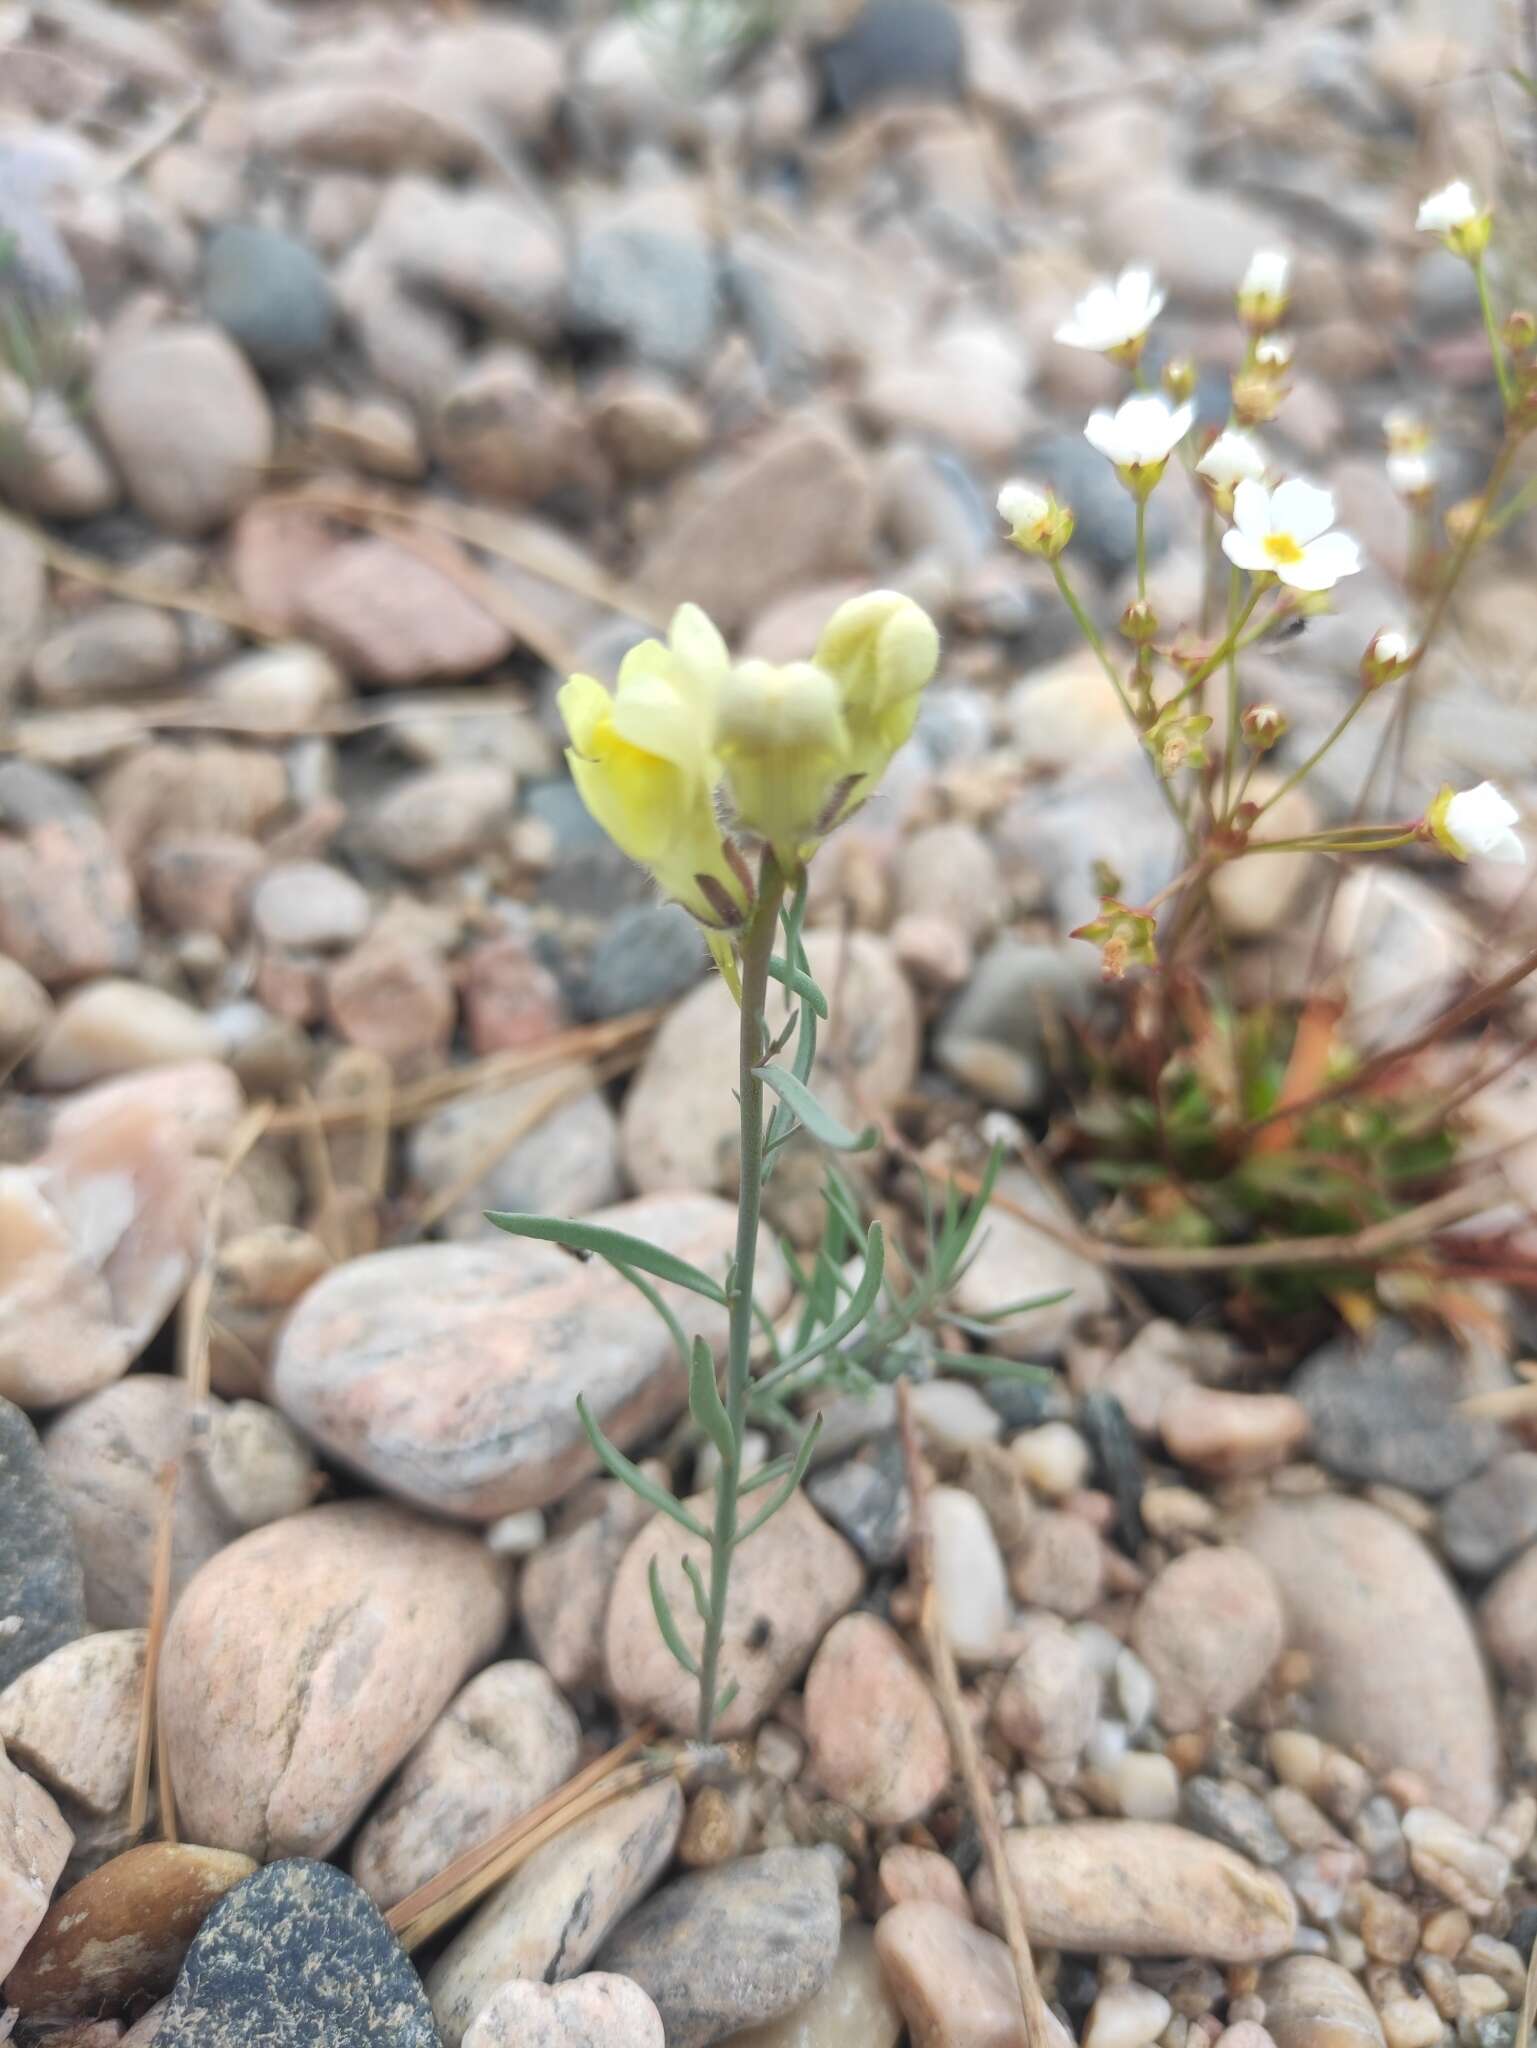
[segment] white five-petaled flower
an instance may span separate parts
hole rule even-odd
[[[1468,182],[1457,179],[1426,198],[1419,207],[1415,226],[1421,231],[1446,234],[1468,225],[1477,218],[1480,208]]]
[[[1101,410],[1092,414],[1085,427],[1085,437],[1094,448],[1135,481],[1139,472],[1154,471],[1160,473],[1165,462],[1193,424],[1195,413],[1192,403],[1173,408],[1160,396],[1149,394],[1127,398],[1114,414]]]
[[[1112,283],[1097,283],[1077,304],[1071,317],[1055,330],[1055,340],[1066,345],[1094,352],[1115,352],[1141,342],[1166,301],[1166,294],[1157,288],[1152,272],[1143,268],[1128,268]]]
[[[1441,798],[1432,809],[1440,811],[1438,837],[1463,859],[1475,856],[1506,864],[1524,864],[1527,856],[1523,842],[1513,828],[1520,814],[1493,783],[1486,781],[1472,789]]]
[[[1289,287],[1291,259],[1285,252],[1273,250],[1258,250],[1252,255],[1239,288],[1240,298],[1285,300]]]
[[[1262,479],[1269,463],[1266,453],[1256,438],[1239,430],[1229,429],[1220,434],[1196,465],[1197,472],[1219,489],[1233,490],[1244,479],[1257,481]]]
[[[1050,510],[1050,501],[1044,492],[1026,482],[1016,480],[1006,483],[1000,491],[997,500],[997,510],[1004,522],[1012,531],[1030,530],[1047,517]]]
[[[1330,590],[1340,578],[1360,568],[1358,544],[1343,533],[1330,531],[1335,514],[1332,494],[1298,479],[1289,479],[1270,493],[1262,483],[1246,478],[1235,487],[1234,526],[1223,536],[1222,549],[1235,565],[1252,573],[1270,573],[1295,590],[1314,593]]]

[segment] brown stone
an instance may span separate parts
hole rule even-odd
[[[664,2048],[664,2025],[653,2001],[629,1978],[605,1972],[590,1972],[554,1986],[516,1979],[503,1986],[465,2034],[463,2048]]]
[[[826,1791],[874,1824],[900,1825],[920,1817],[940,1798],[951,1776],[952,1761],[942,1716],[928,1685],[895,1631],[874,1615],[852,1613],[834,1624],[822,1641],[807,1672],[804,1693],[811,1768]]]
[[[1158,1415],[1158,1428],[1168,1452],[1179,1463],[1216,1478],[1240,1477],[1267,1471],[1286,1462],[1305,1446],[1310,1432],[1309,1416],[1299,1401],[1287,1394],[1255,1394],[1191,1384],[1175,1388],[1162,1403]]]
[[[48,1792],[14,1765],[0,1749],[0,1972],[7,1976],[41,1922],[72,1845],[73,1834]]]
[[[101,1816],[113,1811],[129,1793],[141,1710],[145,1643],[145,1630],[133,1628],[91,1634],[67,1643],[25,1670],[0,1695],[0,1734],[10,1755],[54,1791]]]
[[[95,975],[130,971],[137,963],[140,941],[137,898],[131,876],[101,826],[90,816],[79,815],[45,819],[23,834],[0,833],[0,948],[52,989]]]
[[[418,1071],[424,1064],[442,1059],[453,1036],[457,1008],[452,980],[440,956],[432,947],[405,934],[382,931],[371,935],[325,974],[325,999],[332,1025],[346,1042],[382,1054],[402,1074]]]
[[[215,328],[183,327],[125,336],[105,346],[96,367],[92,391],[96,418],[135,504],[153,523],[173,533],[196,537],[220,525],[256,493],[273,445],[273,421],[263,391],[245,359],[224,334]]]
[[[209,932],[227,941],[236,937],[245,923],[247,899],[265,864],[265,854],[253,839],[230,833],[212,832],[168,835],[151,848],[145,864],[145,895],[153,911],[174,932]]]
[[[299,598],[299,622],[359,681],[395,687],[480,673],[505,657],[512,647],[512,633],[470,596],[450,571],[388,540],[368,536],[333,547],[302,581]],[[463,557],[448,543],[442,551],[448,563],[463,564]]]
[[[1191,1551],[1167,1564],[1144,1592],[1133,1618],[1130,1642],[1158,1686],[1158,1721],[1170,1733],[1190,1732],[1235,1710],[1260,1687],[1285,1646],[1285,1620],[1275,1582],[1263,1565],[1245,1551],[1224,1547]]]
[[[1016,1974],[1005,1942],[935,1902],[913,1901],[897,1905],[877,1922],[874,1941],[889,1984],[907,2022],[912,2048],[1029,2048]],[[1050,2048],[1069,2048],[1070,2038],[1049,2010],[1047,2016]]]

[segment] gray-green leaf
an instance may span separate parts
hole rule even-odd
[[[773,1066],[764,1066],[753,1069],[758,1078],[775,1093],[811,1135],[831,1149],[850,1152],[868,1150],[876,1144],[878,1134],[872,1125],[860,1133],[851,1132],[821,1104],[804,1082],[785,1069]]]
[[[486,1212],[488,1221],[509,1233],[557,1244],[580,1255],[597,1255],[620,1267],[632,1267],[686,1288],[718,1304],[725,1305],[728,1299],[723,1286],[686,1260],[634,1235],[590,1222],[510,1212]]]

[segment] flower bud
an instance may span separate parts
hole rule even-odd
[[[1181,404],[1195,396],[1198,380],[1198,369],[1194,360],[1188,356],[1172,357],[1163,367],[1160,379],[1163,390],[1175,404]]]
[[[1272,422],[1286,393],[1284,387],[1278,378],[1262,370],[1251,369],[1240,373],[1232,382],[1232,399],[1234,415],[1241,426],[1248,427]]]
[[[1436,477],[1435,461],[1428,448],[1392,450],[1386,458],[1386,468],[1390,485],[1400,497],[1410,504],[1424,503],[1433,496]]]
[[[1289,729],[1289,721],[1282,710],[1270,705],[1253,705],[1242,713],[1241,726],[1244,742],[1255,752],[1267,752],[1279,743]]]
[[[1147,599],[1138,599],[1128,605],[1122,615],[1119,625],[1121,635],[1136,646],[1149,645],[1156,637],[1159,630],[1159,621]]]
[[[1400,629],[1383,629],[1376,634],[1364,652],[1360,666],[1360,679],[1363,690],[1371,691],[1397,679],[1405,673],[1411,664],[1412,650],[1408,635]]]
[[[1252,333],[1262,333],[1277,325],[1284,316],[1289,304],[1290,259],[1283,251],[1261,250],[1253,255],[1236,294],[1240,319]]]
[[[1066,547],[1074,529],[1074,514],[1048,491],[1043,491],[1026,482],[1014,481],[1005,485],[998,495],[997,508],[1000,516],[1009,527],[1011,541],[1024,552],[1055,560]]]
[[[1527,309],[1514,309],[1507,317],[1502,328],[1502,336],[1507,347],[1517,356],[1527,353],[1537,346],[1537,315]]]
[[[1278,333],[1272,333],[1256,339],[1252,352],[1252,362],[1254,369],[1278,378],[1289,367],[1293,357],[1295,345],[1290,336]]]
[[[837,682],[821,668],[804,660],[779,666],[757,659],[737,664],[721,688],[717,709],[717,747],[740,826],[766,840],[787,872],[799,867],[804,848],[830,826],[848,777],[848,739]]]
[[[1213,722],[1210,715],[1183,713],[1172,703],[1162,711],[1142,736],[1160,774],[1167,779],[1182,768],[1204,766],[1207,760],[1204,739]]]
[[[1157,960],[1155,919],[1149,914],[1135,910],[1116,898],[1108,896],[1101,898],[1099,917],[1072,931],[1069,935],[1096,945],[1101,949],[1103,974],[1106,981],[1121,980],[1132,965],[1156,966]]]

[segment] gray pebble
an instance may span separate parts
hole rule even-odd
[[[1279,1867],[1291,1853],[1291,1848],[1262,1800],[1239,1781],[1194,1776],[1183,1785],[1180,1816],[1185,1826],[1242,1853],[1265,1868]]]
[[[20,1409],[0,1397],[0,1690],[42,1658],[87,1632],[83,1574],[68,1513],[53,1488],[35,1430]]]
[[[1486,1468],[1500,1447],[1500,1432],[1491,1424],[1462,1416],[1454,1405],[1464,1390],[1449,1352],[1419,1339],[1402,1323],[1381,1324],[1363,1350],[1348,1339],[1325,1346],[1295,1377],[1291,1389],[1310,1414],[1314,1456],[1338,1477],[1394,1486],[1425,1497],[1438,1497]]]

